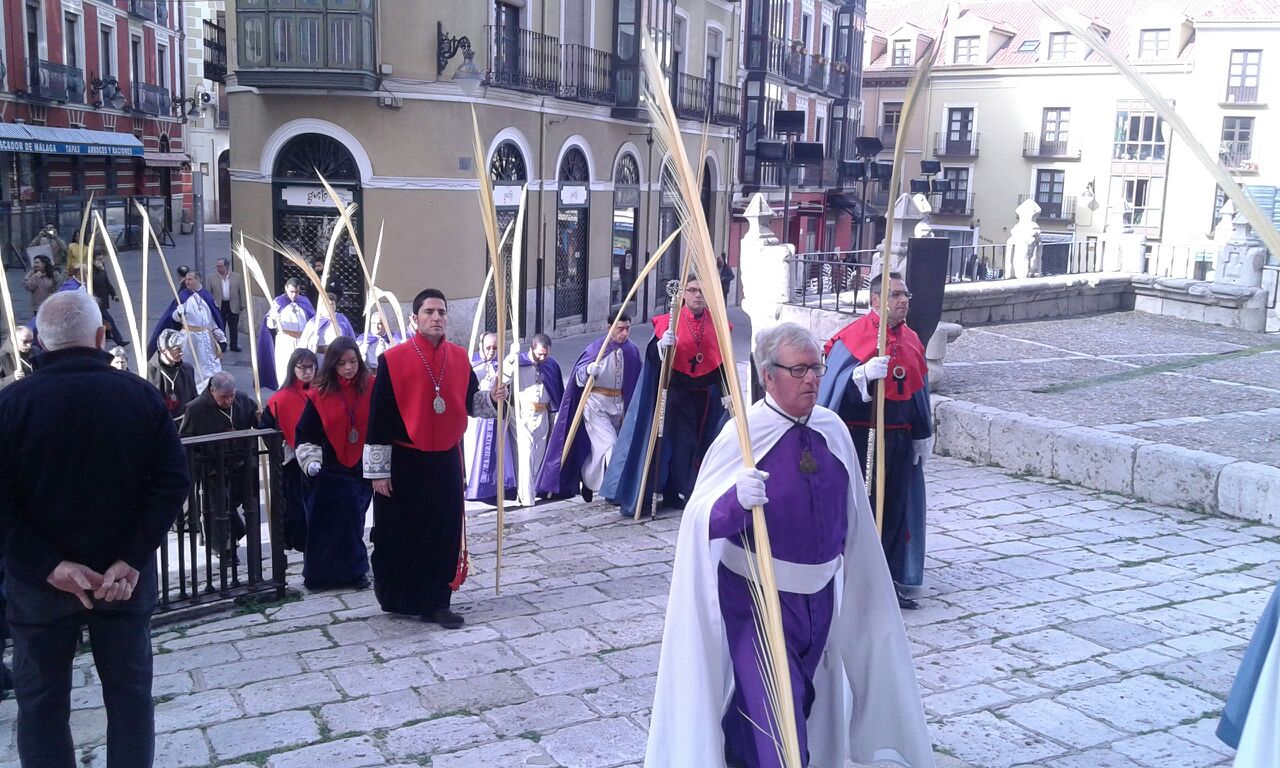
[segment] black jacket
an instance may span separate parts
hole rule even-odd
[[[172,421],[155,387],[132,373],[109,368],[109,354],[86,348],[72,348],[39,355],[34,374],[0,391],[0,537],[10,575],[39,586],[62,559],[80,563],[102,572],[118,559],[141,571],[152,564],[189,491],[186,457]]]

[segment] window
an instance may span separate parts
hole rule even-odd
[[[99,33],[99,55],[100,59],[99,66],[99,77],[104,80],[114,75],[116,70],[116,57],[114,27],[107,25],[101,25]]]
[[[674,73],[678,73],[682,71],[682,62],[685,45],[687,26],[685,18],[678,15],[673,17],[672,30],[672,59],[671,68]]]
[[[815,120],[815,128],[813,138],[813,140],[819,142],[823,141],[825,137],[824,130],[824,117],[817,117]],[[827,157],[833,157],[832,153],[828,150],[826,154]]]
[[[708,82],[714,85],[719,82],[720,68],[720,59],[722,55],[722,32],[717,29],[708,29],[707,34],[706,69],[705,76]]]
[[[1231,50],[1228,77],[1228,87],[1225,101],[1229,103],[1257,103],[1260,69],[1261,50],[1256,50]]]
[[[1114,160],[1166,161],[1167,145],[1165,137],[1164,122],[1145,101],[1123,101],[1118,104],[1116,122],[1114,148]]]
[[[830,48],[830,40],[831,26],[825,23],[821,25],[821,33],[819,53],[825,57],[830,57],[831,53]]]
[[[943,179],[949,183],[949,190],[943,193],[940,205],[940,212],[944,214],[961,215],[969,213],[969,203],[968,194],[970,175],[970,169],[966,167],[945,167],[943,171]]]
[[[42,10],[39,2],[28,1],[25,5],[25,29],[27,52],[27,56],[32,77],[30,82],[39,83],[39,61],[43,58],[42,43],[43,38],[41,26]]]
[[[1063,204],[1065,184],[1065,171],[1050,169],[1045,170],[1038,170],[1036,176],[1035,201],[1042,209],[1042,213],[1047,218],[1061,218],[1063,210]]]
[[[67,66],[78,69],[81,67],[79,51],[79,16],[72,14],[66,14],[64,18],[64,62]]]
[[[168,80],[168,48],[162,44],[157,47],[157,67],[156,65],[157,76],[156,85],[166,89],[169,87]]]
[[[1225,167],[1233,169],[1243,169],[1251,164],[1251,149],[1254,121],[1254,117],[1224,117],[1220,150],[1220,159]]]
[[[964,37],[956,37],[954,43],[954,64],[975,64],[979,63],[979,44],[980,40],[978,36],[968,36]]]
[[[1041,155],[1062,155],[1066,153],[1069,133],[1070,115],[1070,108],[1047,108],[1043,110],[1041,138]]]
[[[131,81],[136,92],[137,86],[143,82],[143,73],[142,42],[141,38],[135,37],[131,37],[130,44],[130,65]],[[140,106],[135,103],[135,107]]]
[[[1030,40],[1024,40],[1016,51],[1020,53],[1033,53],[1037,51],[1039,46],[1039,41],[1032,39]]]
[[[1140,178],[1136,179],[1125,179],[1123,183],[1123,189],[1125,208],[1124,222],[1128,224],[1135,225],[1143,225],[1146,221],[1148,213],[1148,205],[1151,183],[1151,179]]]
[[[802,14],[801,32],[800,41],[807,49],[812,50],[811,32],[812,24],[812,17],[808,14]]]
[[[1076,42],[1074,36],[1067,32],[1058,32],[1049,34],[1047,60],[1067,60],[1074,59],[1076,55]]]
[[[903,105],[900,101],[893,103],[885,103],[883,106],[883,119],[880,132],[882,141],[891,141],[895,139],[900,125]]]
[[[910,41],[904,40],[895,40],[893,43],[891,66],[910,66],[911,62]]]
[[[1167,28],[1163,29],[1145,29],[1140,31],[1138,53],[1138,59],[1151,59],[1168,57],[1170,50],[1171,30]]]
[[[950,108],[948,111],[947,130],[944,136],[943,146],[939,148],[939,154],[960,155],[969,155],[976,154],[973,128],[974,118],[974,108]]]

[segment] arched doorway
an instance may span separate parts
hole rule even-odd
[[[640,200],[640,184],[639,163],[635,156],[629,152],[622,155],[614,171],[614,198],[611,240],[610,311],[620,309],[623,298],[634,282],[637,269],[637,224]]]
[[[231,189],[229,169],[229,149],[223,151],[217,158],[217,183],[218,219],[219,223],[231,223]]]
[[[528,180],[526,160],[518,145],[510,140],[504,140],[495,149],[489,165],[490,179],[494,187],[499,239],[517,218],[521,190]],[[495,329],[497,313],[494,293],[491,286],[485,305],[485,330]],[[516,237],[525,243],[525,232],[513,232],[507,244],[502,248],[501,257],[509,274],[512,267],[512,255]],[[526,285],[525,274],[529,253],[525,247],[522,252],[526,257],[518,283],[519,291],[524,291]],[[482,273],[487,275],[490,265],[489,255],[486,250]],[[513,338],[520,339],[523,328],[512,328]],[[518,320],[523,325],[524,317]]]
[[[585,154],[579,147],[572,147],[563,155],[558,174],[560,185],[557,212],[555,281],[555,326],[586,322],[587,281],[589,260],[589,168]]]
[[[167,167],[158,168],[160,194],[163,200],[163,229],[170,232],[174,230],[173,222],[172,195],[172,182],[171,169]],[[169,136],[163,134],[159,137],[158,148],[159,153],[169,153],[171,148]]]
[[[658,244],[663,243],[674,232],[680,228],[681,221],[675,201],[679,193],[669,165],[664,162],[661,182],[660,201],[658,221]],[[653,312],[663,312],[667,310],[665,283],[670,280],[677,280],[681,277],[680,273],[683,235],[679,235],[675,240],[662,259],[657,269],[659,284],[654,292]]]
[[[702,173],[700,196],[705,219],[714,248],[714,239],[716,230],[715,221],[715,185],[714,170],[709,159],[704,161]]]
[[[273,166],[274,236],[309,260],[324,259],[334,227],[341,226],[335,205],[318,179],[325,178],[345,203],[361,202],[360,173],[351,152],[340,142],[323,134],[307,133],[293,137],[280,151]],[[362,327],[365,291],[363,274],[347,233],[343,232],[337,242],[330,270],[329,289],[337,294],[337,309],[348,317],[356,327]],[[282,293],[284,282],[291,277],[300,277],[310,287],[303,271],[277,254],[275,264],[275,290]],[[353,219],[358,237],[363,232],[361,208],[357,208]]]

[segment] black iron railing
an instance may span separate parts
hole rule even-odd
[[[559,88],[560,68],[560,45],[557,38],[528,30],[493,25],[486,27],[489,47],[489,69],[485,83],[490,86],[543,94],[556,94]]]
[[[1019,196],[1018,203],[1020,205],[1030,198],[1042,209],[1038,219],[1044,221],[1053,221],[1068,222],[1074,220],[1076,208],[1076,196],[1062,196],[1044,197],[1024,194]]]
[[[693,119],[705,119],[710,107],[710,82],[704,78],[684,73],[670,73],[673,106],[678,117]]]
[[[935,198],[936,202],[935,214],[945,216],[968,216],[973,214],[975,194],[942,193]]]
[[[282,435],[278,430],[244,430],[213,435],[183,438],[192,484],[187,503],[158,554],[160,593],[157,619],[163,622],[223,608],[233,600],[255,595],[281,600],[285,597],[287,560],[283,544]],[[243,542],[235,537],[243,532]]]
[[[767,43],[764,69],[769,73],[782,77],[786,76],[788,58],[790,53],[790,46],[785,40],[770,38]]]
[[[973,132],[964,134],[954,135],[948,132],[936,132],[934,145],[936,157],[977,157],[979,153],[979,133]]]
[[[723,83],[713,83],[712,88],[712,121],[717,124],[731,126],[736,126],[741,118],[741,88]]]
[[[613,56],[607,52],[576,44],[566,44],[561,46],[560,56],[561,64],[560,97],[592,104],[614,105],[616,94],[613,77]]]
[[[1254,104],[1258,103],[1258,94],[1259,90],[1258,86],[1230,85],[1226,88],[1225,103],[1244,104]]]
[[[878,135],[882,144],[886,147],[893,147],[896,142],[898,131],[898,125],[881,125],[878,129]]]
[[[850,80],[849,69],[847,65],[841,62],[831,61],[828,65],[828,75],[825,88],[828,95],[839,97],[847,97]]]
[[[226,31],[224,27],[205,19],[203,25],[203,77],[214,82],[224,83],[227,70],[226,43]]]
[[[129,13],[149,21],[157,22],[157,0],[129,0]],[[164,5],[164,0],[159,0],[159,5]]]
[[[1025,132],[1024,136],[1023,157],[1031,158],[1080,159],[1082,150],[1072,148],[1067,140],[1045,140],[1041,135],[1034,132]]]
[[[806,88],[812,91],[820,93],[825,91],[827,84],[827,78],[830,67],[829,62],[822,58],[815,56],[810,56],[808,64],[808,72],[806,82]]]
[[[853,312],[857,304],[857,292],[864,287],[870,276],[872,260],[879,252],[873,250],[856,251],[837,251],[806,253],[787,258],[791,289],[788,303],[812,307],[816,306],[837,311]]]
[[[797,85],[801,85],[805,82],[809,57],[804,53],[798,49],[794,48],[786,52],[786,59],[784,76],[787,81]]]
[[[169,90],[155,85],[143,83],[135,83],[133,89],[133,109],[140,113],[157,116],[169,115],[173,108]]]
[[[1221,144],[1219,153],[1220,163],[1226,169],[1239,173],[1256,173],[1258,169],[1258,163],[1252,159],[1252,143],[1248,141],[1226,141]]]
[[[30,61],[28,94],[34,98],[63,102],[80,103],[84,101],[85,89],[85,78],[82,70],[62,64],[44,60]]]

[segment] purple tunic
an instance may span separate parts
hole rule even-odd
[[[766,485],[769,502],[766,506],[773,555],[776,560],[814,565],[829,562],[844,553],[847,525],[848,471],[828,447],[819,433],[799,424],[789,430],[757,465],[771,476]],[[770,736],[751,723],[770,723],[768,701],[756,654],[756,632],[748,581],[722,565],[718,568],[718,591],[734,673],[734,692],[722,720],[727,758],[749,766],[781,766]],[[813,680],[826,645],[834,610],[834,580],[814,594],[779,593],[802,757],[807,762],[807,734],[804,723],[814,701]],[[743,533],[750,537],[752,513],[738,504],[733,486],[711,507],[709,538],[726,538],[729,545],[741,545]],[[806,449],[812,452],[817,470],[807,475],[798,470]]]
[[[496,503],[498,491],[497,464],[497,419],[474,419],[474,429],[469,429],[465,439],[473,440],[470,466],[466,467],[467,483],[464,498],[470,501],[480,501],[488,503]],[[509,430],[504,445],[504,498],[514,498],[517,484],[515,473],[514,435]],[[477,379],[484,380],[486,367],[490,376],[496,376],[497,361],[483,362],[475,356],[472,367]],[[507,427],[511,426],[510,415],[508,411]]]

